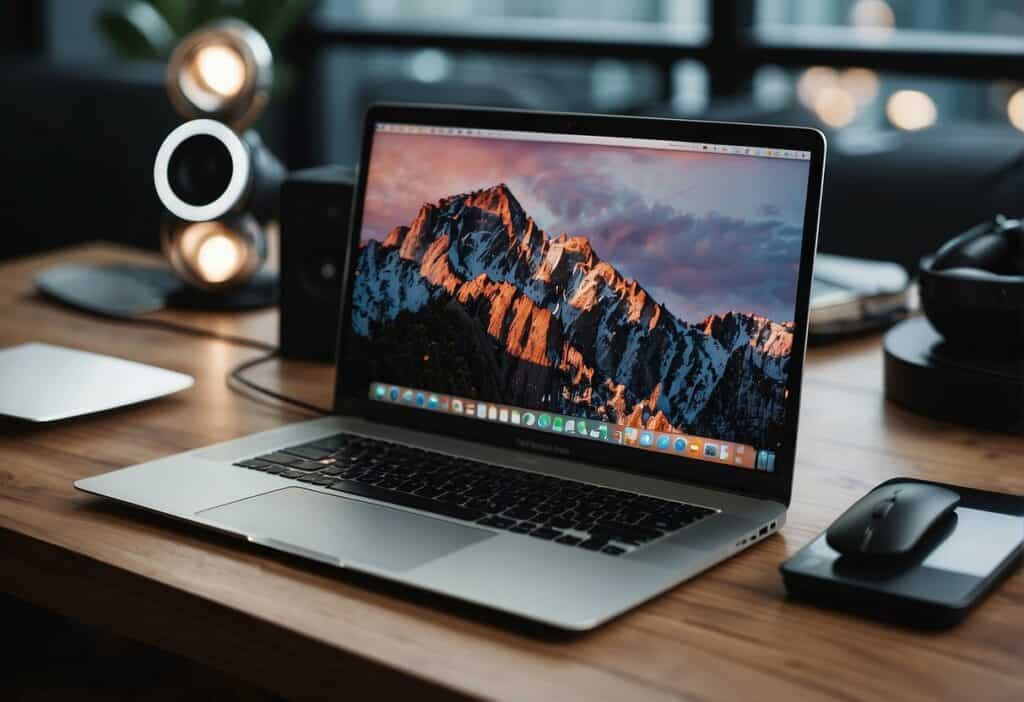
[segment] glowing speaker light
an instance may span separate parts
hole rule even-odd
[[[273,78],[272,55],[268,44],[259,32],[240,20],[224,19],[206,25],[185,37],[174,50],[169,61],[167,79],[169,97],[177,110],[186,118],[207,117],[223,121],[239,131],[251,124],[267,105]]]
[[[258,270],[265,260],[267,252],[266,240],[262,230],[251,217],[243,216],[222,221],[191,222],[169,219],[165,224],[162,237],[163,250],[175,271],[189,283],[204,290],[215,291],[232,287],[240,280],[247,280]]]

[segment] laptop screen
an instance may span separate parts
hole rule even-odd
[[[791,356],[811,152],[738,145],[388,123],[377,123],[370,149],[358,253],[355,265],[346,356],[366,368],[364,396],[373,401],[559,435],[714,463],[737,470],[775,471],[776,452],[785,439],[787,382]]]

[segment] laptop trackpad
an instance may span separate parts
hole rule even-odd
[[[397,509],[295,487],[290,487],[201,511],[196,514],[209,521],[246,534],[253,541],[332,564],[358,564],[381,570],[404,571],[454,551],[495,535],[491,531],[440,520]]]

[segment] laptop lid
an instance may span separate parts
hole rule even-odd
[[[824,135],[812,129],[656,119],[410,106],[374,106],[367,114],[342,298],[335,408],[338,412],[641,473],[789,502],[825,151]]]

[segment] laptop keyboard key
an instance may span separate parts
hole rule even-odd
[[[320,460],[329,457],[334,452],[325,449],[300,446],[286,449],[283,452],[306,459],[313,460]]]
[[[256,459],[250,459],[252,460],[247,460],[236,463],[234,465],[251,469],[264,471],[269,467],[275,465],[272,463]]]
[[[279,452],[272,453],[257,457],[258,460],[284,465],[291,465],[302,460],[302,458]]]
[[[476,521],[486,516],[484,513],[455,505],[451,505],[408,494],[378,488],[351,481],[344,480],[335,482],[329,485],[330,489],[401,506],[420,510],[444,516],[467,521]]]
[[[591,531],[592,534],[603,534],[620,541],[641,543],[653,540],[663,535],[661,531],[614,522],[603,522],[596,525]]]
[[[476,523],[487,526],[490,526],[502,529],[511,529],[516,523],[514,520],[508,519],[498,516],[491,516],[480,520]]]

